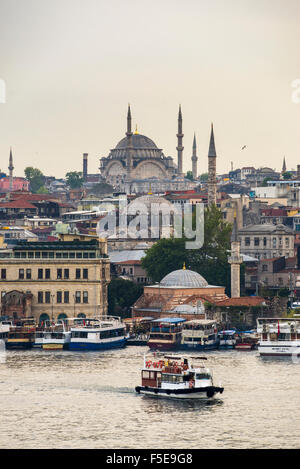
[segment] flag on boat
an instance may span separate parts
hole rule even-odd
[[[278,334],[280,334],[280,328],[279,319],[278,322]]]

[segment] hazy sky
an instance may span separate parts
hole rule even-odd
[[[292,102],[292,82],[300,77],[300,0],[0,0],[0,78],[6,82],[6,104],[0,104],[0,168],[7,171],[9,148],[13,148],[15,175],[22,176],[27,165],[38,167],[47,175],[64,176],[68,170],[82,170],[82,152],[89,152],[89,173],[98,172],[99,158],[107,155],[125,134],[127,106],[131,104],[133,122],[141,133],[153,139],[166,155],[172,155],[177,163],[176,140],[178,105],[182,105],[184,138],[184,171],[191,169],[192,140],[195,131],[198,145],[198,173],[207,171],[207,156],[209,143],[210,123],[214,121],[218,173],[228,171],[232,160],[235,167],[248,165],[273,167],[279,171],[285,154],[288,170],[300,163],[300,104]]]

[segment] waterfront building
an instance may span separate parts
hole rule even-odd
[[[68,317],[101,317],[107,315],[107,287],[110,280],[110,263],[107,253],[107,240],[97,239],[86,241],[77,240],[50,242],[21,242],[11,250],[6,252],[6,257],[0,257],[0,275],[1,315],[19,319],[33,317],[39,322],[49,319],[55,320]]]
[[[261,225],[249,225],[239,230],[238,237],[241,247],[241,253],[260,259],[265,259],[279,257],[283,256],[288,257],[294,257],[294,233],[290,228],[284,225],[263,224]]]

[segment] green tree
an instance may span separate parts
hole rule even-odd
[[[265,187],[266,187],[268,186],[267,182],[272,180],[272,179],[271,177],[268,177],[264,178],[264,179],[262,183],[262,186]]]
[[[185,263],[187,263],[189,259],[188,252],[185,248],[185,238],[171,238],[167,239],[163,238],[156,243],[147,251],[146,255],[142,260],[142,266],[147,272],[153,282],[158,282],[171,271],[181,269]]]
[[[186,178],[191,180],[192,182],[194,180],[192,171],[187,171],[186,176]]]
[[[143,286],[135,283],[131,281],[117,278],[113,278],[108,286],[108,308],[109,314],[114,315],[118,315],[122,317],[131,317],[131,312],[130,308],[135,302],[143,293]]]
[[[230,249],[232,226],[223,220],[221,211],[214,205],[204,211],[204,245],[199,249],[191,250],[187,250],[185,246],[186,239],[182,238],[178,239],[161,239],[150,248],[142,260],[142,265],[154,282],[158,282],[166,275],[174,270],[181,269],[185,262],[186,268],[198,272],[212,285],[226,286],[226,292],[230,294],[230,266],[228,263],[228,258]]]
[[[284,172],[282,175],[282,176],[284,180],[290,180],[292,177],[292,173],[290,172]]]
[[[204,173],[199,176],[200,182],[203,182],[204,183],[208,181],[208,173]]]
[[[26,179],[30,182],[30,188],[33,194],[34,193],[38,193],[39,190],[43,187],[44,183],[44,176],[42,172],[39,169],[31,167],[26,167],[24,171]]]
[[[83,176],[82,172],[78,172],[74,171],[73,172],[69,172],[65,175],[68,186],[72,189],[74,189],[82,187],[83,183]]]

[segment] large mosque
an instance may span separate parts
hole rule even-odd
[[[182,142],[183,138],[182,125],[182,115],[181,108],[179,108],[178,120],[177,147],[177,166],[171,156],[165,156],[162,150],[148,137],[140,134],[136,131],[132,133],[132,123],[131,110],[129,105],[127,116],[127,130],[124,138],[119,142],[115,148],[111,150],[108,156],[100,159],[100,168],[101,174],[105,181],[113,185],[116,189],[129,193],[139,193],[148,192],[150,185],[153,192],[171,190],[185,190],[192,189],[197,183],[185,178],[183,173],[182,166],[183,149]],[[197,176],[195,163],[197,162],[196,149],[196,142],[194,138],[193,151],[193,175],[195,180]]]

